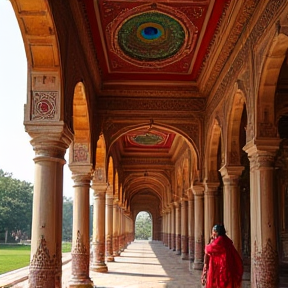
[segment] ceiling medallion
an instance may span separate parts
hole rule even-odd
[[[146,134],[137,135],[135,136],[131,136],[130,139],[131,141],[137,144],[150,146],[154,145],[158,145],[163,142],[164,138],[159,135],[154,134],[150,133],[146,133]]]
[[[185,36],[185,32],[180,23],[166,14],[155,12],[147,12],[131,18],[124,22],[118,33],[118,44],[122,51],[128,56],[138,60],[147,61],[161,60],[166,59],[176,54],[184,44]]]
[[[187,16],[187,15],[176,9],[167,5],[159,4],[155,7],[147,4],[124,10],[106,26],[106,33],[108,49],[113,53],[131,65],[146,68],[161,68],[172,64],[191,54],[195,46],[198,35],[198,29]]]

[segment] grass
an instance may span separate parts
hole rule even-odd
[[[20,244],[10,245],[0,244],[0,275],[7,272],[28,266],[30,261],[30,248],[32,248],[28,245],[18,245]],[[63,253],[72,251],[71,250],[71,243],[69,242],[66,242],[62,243],[62,251]]]
[[[22,245],[0,245],[0,253],[1,257],[0,266],[0,274],[1,274],[17,269],[24,267],[29,265],[30,259],[30,246]]]

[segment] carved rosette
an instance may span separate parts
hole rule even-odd
[[[275,248],[273,247],[270,239],[268,239],[265,247],[263,247],[262,251],[259,251],[255,241],[255,252],[253,262],[254,262],[255,272],[254,278],[257,284],[256,284],[258,288],[271,288],[278,287],[278,254]]]
[[[56,259],[54,254],[51,258],[45,239],[42,235],[39,246],[30,263],[29,274],[29,287],[33,288],[36,287],[51,288],[55,288],[55,275],[56,263],[55,265]]]
[[[55,120],[57,101],[58,97],[58,92],[51,91],[53,92],[45,91],[42,91],[38,92],[33,92],[32,99],[32,120]]]
[[[72,251],[72,272],[73,278],[83,278],[84,275],[85,280],[89,274],[89,254],[87,250],[87,249],[83,243],[81,235],[79,230],[78,229],[77,235],[76,244]]]
[[[82,162],[86,163],[89,162],[89,144],[87,143],[75,143],[73,149],[74,147],[73,160],[75,162]]]

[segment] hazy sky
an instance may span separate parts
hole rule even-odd
[[[10,1],[6,0],[0,0],[0,35],[1,39],[0,52],[0,130],[0,169],[12,173],[14,178],[34,183],[34,152],[30,143],[30,136],[25,132],[25,128],[23,124],[24,118],[24,105],[26,102],[27,88],[27,62],[22,38],[18,24],[13,10]],[[67,163],[64,167],[64,195],[73,198],[73,182],[71,178],[71,173]],[[68,150],[65,157],[68,161]]]

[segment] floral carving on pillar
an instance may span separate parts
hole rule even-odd
[[[56,258],[54,254],[51,258],[45,238],[42,236],[39,246],[30,263],[29,274],[29,287],[36,287],[55,288],[55,278]]]
[[[86,247],[83,243],[81,235],[79,230],[78,229],[77,235],[76,244],[72,252],[72,273],[75,278],[83,278],[84,275],[85,280],[89,274],[89,254]]]
[[[261,288],[272,288],[277,287],[278,283],[278,254],[274,247],[273,247],[272,243],[270,239],[268,239],[266,244],[261,251],[259,250],[255,241],[254,265],[255,269],[255,273],[254,278],[256,282],[256,287]]]

